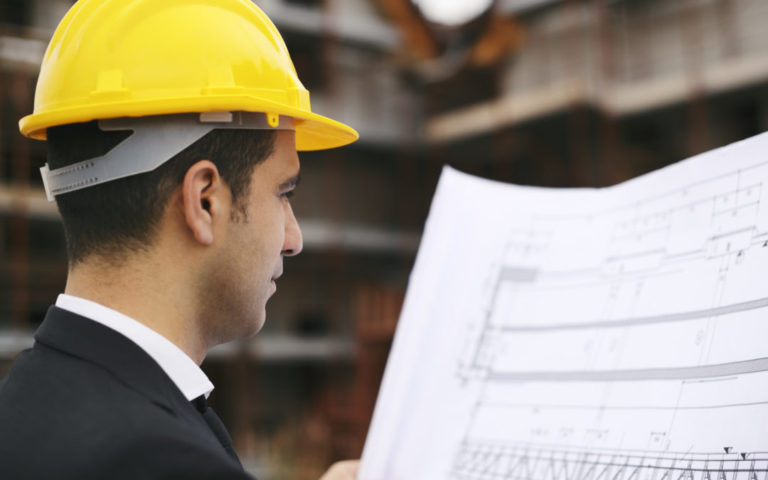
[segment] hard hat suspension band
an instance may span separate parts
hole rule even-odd
[[[131,130],[135,132],[104,155],[53,170],[46,165],[40,169],[48,201],[53,201],[56,196],[129,176],[152,171],[213,130],[218,129],[275,130],[294,130],[293,118],[268,113],[242,112],[208,112],[200,114],[182,114],[135,118],[125,118],[98,120],[99,128],[104,131],[116,131]]]

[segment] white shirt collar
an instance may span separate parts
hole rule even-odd
[[[192,359],[173,343],[145,325],[123,314],[95,302],[66,294],[59,294],[55,306],[90,319],[120,333],[132,341],[153,358],[160,367],[170,378],[188,400],[192,400],[202,395],[209,396],[214,387],[206,375]]]

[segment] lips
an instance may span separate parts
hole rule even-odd
[[[271,277],[271,281],[274,282],[275,282],[281,277],[283,273],[282,268],[281,268]]]

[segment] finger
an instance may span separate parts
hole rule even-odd
[[[359,460],[347,460],[338,462],[332,465],[320,480],[355,480],[359,469]]]

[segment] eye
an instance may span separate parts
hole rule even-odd
[[[281,194],[280,196],[286,199],[290,199],[294,196],[295,192],[294,190],[290,190]]]

